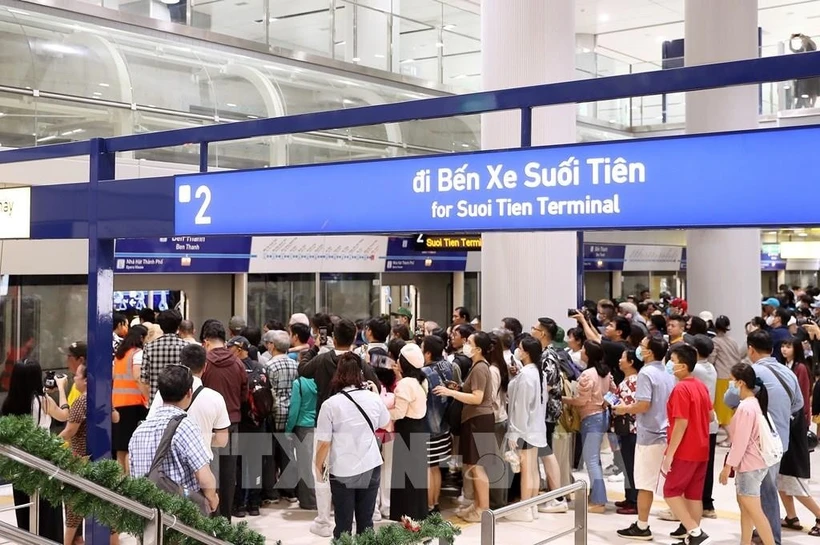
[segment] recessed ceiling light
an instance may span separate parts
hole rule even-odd
[[[598,18],[599,22],[605,22],[609,21],[610,18],[608,14],[604,13],[601,13]]]
[[[414,63],[415,61],[415,59],[409,58],[411,59],[407,59],[400,61],[400,64],[405,64]]]
[[[234,103],[227,103],[226,105],[229,107],[234,107],[234,108],[238,106]]]
[[[799,236],[802,237],[807,237],[808,235],[808,233],[802,232],[796,234]]]
[[[345,45],[346,43],[346,41],[344,40],[337,42],[333,45],[340,46]]]
[[[276,22],[280,20],[276,17],[269,17],[268,21],[271,22]]]
[[[438,42],[435,44],[437,48],[442,48],[444,47],[444,43],[440,42]]]
[[[375,56],[373,57],[378,58],[383,58],[386,56],[383,54],[377,53],[373,55]]]
[[[361,59],[358,57],[353,57],[352,60],[352,62],[360,62]]]
[[[458,26],[454,24],[447,24],[442,27],[445,30],[452,30],[456,28]]]
[[[110,87],[110,84],[102,82],[98,84],[100,87],[104,87],[106,88]]]

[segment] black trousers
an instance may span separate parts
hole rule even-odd
[[[619,451],[615,453],[615,462],[624,475],[624,482],[625,500],[630,503],[637,504],[637,490],[634,485],[634,468],[637,434],[628,434],[626,435],[618,435]]]
[[[380,486],[381,465],[357,476],[343,477],[330,476],[330,485],[333,504],[335,508],[335,521],[334,538],[339,539],[343,533],[351,533],[354,516],[356,521],[357,534],[360,535],[373,526],[372,519]]]
[[[63,505],[53,505],[41,497],[39,503],[39,536],[61,543],[63,542]],[[18,528],[29,531],[30,508],[26,507],[15,510]],[[30,502],[30,497],[23,492],[13,488],[14,505],[24,505]]]
[[[234,500],[234,507],[260,507],[262,498],[263,450],[267,446],[263,444],[271,436],[263,427],[245,423],[240,423],[239,430],[237,465],[237,477],[239,481],[236,486]]]
[[[710,434],[710,450],[709,459],[704,486],[704,490],[702,500],[704,510],[714,510],[714,500],[712,496],[713,492],[714,478],[714,472],[715,458],[717,434]]]
[[[225,517],[230,521],[231,518],[237,481],[238,433],[238,424],[232,424],[229,428],[229,438],[228,443],[225,447],[214,449],[214,457],[211,467],[214,474],[218,481],[219,499],[219,505],[218,514]]]

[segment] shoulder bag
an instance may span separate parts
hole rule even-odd
[[[162,464],[170,449],[173,437],[182,420],[187,417],[187,414],[181,414],[171,418],[165,429],[152,462],[147,478],[156,485],[159,490],[171,494],[187,498],[195,504],[204,516],[210,516],[211,512],[210,505],[207,499],[201,491],[188,490],[187,495],[182,487],[170,478],[166,474],[162,468]]]

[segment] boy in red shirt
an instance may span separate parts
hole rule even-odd
[[[666,371],[673,373],[678,381],[667,402],[667,413],[669,424],[667,435],[668,445],[661,472],[665,475],[664,498],[671,510],[680,520],[687,533],[683,535],[680,543],[687,545],[706,545],[711,542],[709,536],[699,528],[703,510],[702,497],[709,457],[709,423],[713,410],[712,401],[706,386],[692,376],[698,357],[696,349],[689,345],[681,344],[672,349]]]

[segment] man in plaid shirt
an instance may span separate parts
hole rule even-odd
[[[273,464],[268,463],[265,482],[266,495],[270,501],[276,502],[279,494],[293,504],[298,501],[294,490],[281,488],[277,490],[271,490],[275,485],[277,472],[281,475],[285,474],[289,459],[293,457],[292,446],[282,435],[285,431],[291,400],[292,387],[294,380],[298,379],[298,365],[296,361],[288,357],[288,351],[290,347],[290,335],[284,331],[270,331],[265,334],[263,340],[268,351],[272,356],[265,366],[266,373],[273,391],[274,405],[272,420],[274,436],[274,449]]]
[[[158,380],[161,372],[169,365],[179,365],[181,350],[188,344],[177,335],[177,331],[182,320],[181,314],[176,310],[165,310],[160,313],[157,322],[163,332],[163,336],[149,343],[144,347],[143,358],[143,364],[141,368],[140,377],[141,382],[148,386],[145,389],[150,406],[158,389]]]
[[[142,423],[134,433],[129,443],[130,465],[131,475],[136,478],[146,476],[149,472],[166,427],[172,418],[185,412],[192,399],[193,376],[188,368],[179,364],[174,364],[164,369],[157,378],[158,390],[162,396],[163,404],[153,415]],[[216,480],[210,468],[210,455],[201,441],[201,433],[196,423],[189,418],[183,418],[173,436],[169,450],[162,463],[162,469],[169,478],[188,491],[193,492],[200,490],[208,500],[211,510],[216,511],[219,501],[216,491]]]

